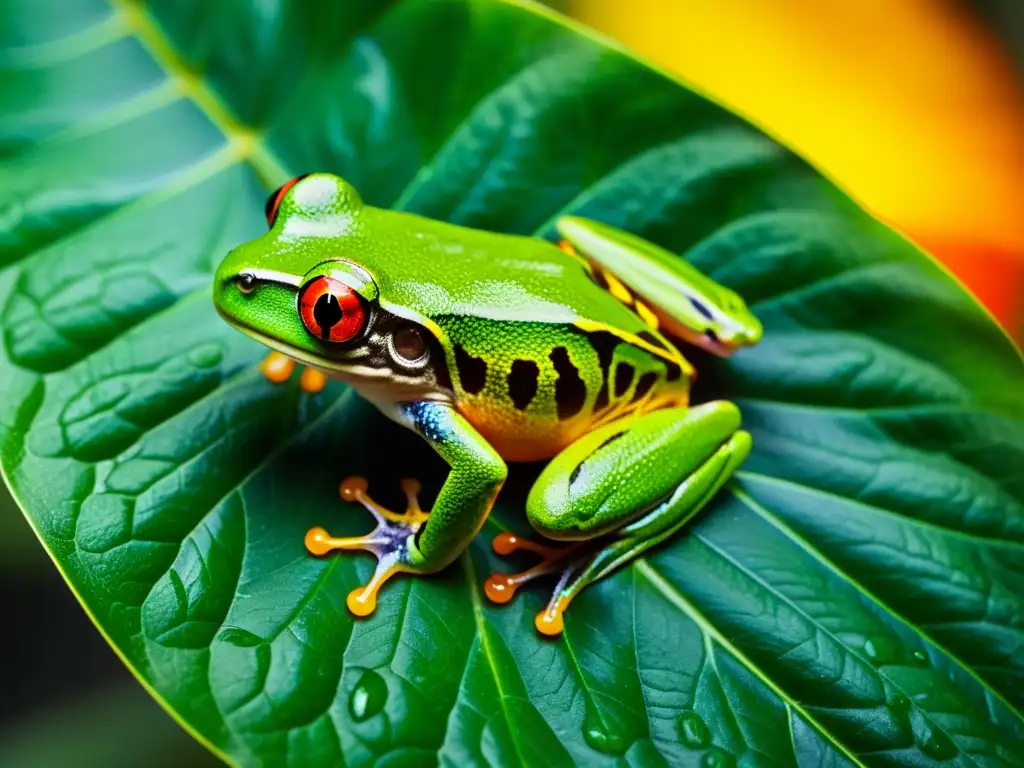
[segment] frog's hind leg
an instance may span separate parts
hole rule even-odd
[[[669,409],[603,428],[577,448],[566,449],[539,478],[531,497],[556,501],[573,509],[568,517],[579,521],[597,517],[595,508],[636,503],[640,513],[620,521],[622,526],[587,540],[575,541],[561,548],[540,545],[514,537],[496,538],[495,551],[502,555],[521,548],[536,552],[544,558],[538,566],[517,575],[492,574],[484,588],[490,599],[505,603],[520,585],[546,573],[562,572],[548,605],[536,617],[535,625],[542,634],[557,635],[563,628],[563,614],[573,599],[585,588],[680,530],[716,493],[748,455],[751,444],[749,433],[738,430],[739,414],[729,403],[709,403],[689,410]],[[547,528],[535,507],[530,510],[532,523],[546,534],[569,538],[571,531]],[[650,482],[641,490],[637,477],[661,473],[661,482]],[[615,464],[634,466],[636,472],[624,475],[615,471]],[[643,504],[659,487],[668,491],[654,497],[654,503]]]

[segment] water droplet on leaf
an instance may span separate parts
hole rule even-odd
[[[950,738],[942,731],[936,728],[922,718],[914,718],[913,729],[915,740],[923,753],[937,760],[946,760],[955,756],[958,752],[957,748]]]
[[[899,714],[904,714],[910,710],[911,703],[908,697],[898,693],[891,696],[888,701],[890,708],[895,712]]]
[[[387,684],[379,674],[371,670],[367,670],[361,676],[352,691],[349,698],[349,711],[353,719],[357,722],[362,722],[380,712],[383,708],[386,702],[388,694]]]
[[[924,652],[920,651],[914,651],[912,655],[914,661],[921,665],[928,665],[928,659]]]
[[[679,719],[679,727],[683,742],[688,747],[692,749],[703,749],[710,743],[711,737],[710,731],[702,718],[694,712],[684,712]]]
[[[878,666],[882,666],[892,664],[897,657],[899,647],[895,641],[885,636],[878,636],[868,638],[864,643],[863,649],[865,654],[873,665]]]
[[[733,768],[735,765],[735,759],[731,754],[717,747],[713,747],[703,756],[702,763],[703,768]]]
[[[584,738],[593,749],[608,754],[620,754],[624,752],[627,746],[623,737],[615,728],[605,723],[588,707],[584,725]]]
[[[218,364],[224,356],[219,345],[210,343],[211,344],[204,344],[192,350],[188,355],[189,360],[196,368],[208,368]]]

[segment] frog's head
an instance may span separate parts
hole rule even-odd
[[[234,327],[274,349],[353,384],[386,388],[428,388],[437,382],[430,358],[440,359],[434,338],[418,321],[397,316],[380,305],[379,287],[358,258],[367,252],[362,202],[354,187],[335,175],[319,173],[296,177],[270,195],[265,208],[270,229],[265,235],[234,248],[219,265],[214,280],[214,302],[220,314]]]

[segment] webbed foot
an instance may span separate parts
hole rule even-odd
[[[513,574],[493,573],[484,582],[484,592],[493,603],[507,603],[513,598],[519,587],[535,579],[562,570],[561,575],[549,603],[535,618],[535,626],[540,633],[550,636],[560,634],[563,628],[562,616],[572,599],[586,585],[573,577],[592,555],[592,550],[577,543],[554,547],[538,543],[505,531],[494,538],[492,546],[497,555],[506,556],[521,550],[530,551],[543,557],[540,563],[525,571]]]
[[[369,534],[357,537],[334,538],[322,527],[311,528],[306,534],[305,545],[310,554],[322,556],[336,550],[361,550],[373,553],[377,558],[377,566],[369,582],[349,593],[346,603],[350,611],[357,616],[367,616],[375,610],[377,593],[381,586],[397,572],[417,572],[421,569],[411,567],[409,560],[410,544],[430,515],[420,508],[418,497],[420,486],[415,479],[402,479],[402,487],[407,499],[407,510],[403,513],[396,513],[381,506],[367,495],[368,482],[362,477],[349,477],[340,484],[340,495],[345,500],[362,504],[376,519],[377,525]]]

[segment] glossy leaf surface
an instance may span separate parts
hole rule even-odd
[[[233,762],[256,765],[892,765],[1020,766],[1024,755],[1024,368],[1019,355],[981,309],[926,256],[870,218],[806,164],[750,126],[682,86],[530,7],[489,0],[422,0],[268,3],[153,0],[145,6],[96,0],[7,0],[0,13],[0,457],[6,477],[55,562],[128,664],[188,727]],[[552,217],[567,211],[623,226],[671,249],[743,294],[765,324],[765,341],[725,362],[697,356],[699,398],[734,398],[754,436],[754,451],[738,478],[685,533],[587,592],[572,605],[564,638],[536,637],[531,618],[546,598],[538,589],[499,609],[485,603],[479,584],[496,563],[487,540],[501,529],[526,530],[522,503],[537,468],[517,468],[482,536],[456,565],[434,579],[398,579],[386,589],[375,617],[353,621],[343,599],[372,569],[370,558],[312,559],[303,551],[302,534],[313,524],[352,534],[369,528],[369,516],[337,498],[338,480],[359,472],[382,501],[398,503],[398,477],[419,473],[434,494],[446,471],[435,455],[340,385],[314,396],[266,382],[254,367],[264,351],[217,319],[209,298],[212,268],[229,247],[262,231],[263,197],[286,178],[315,169],[345,174],[369,201],[486,229],[552,236]]]

